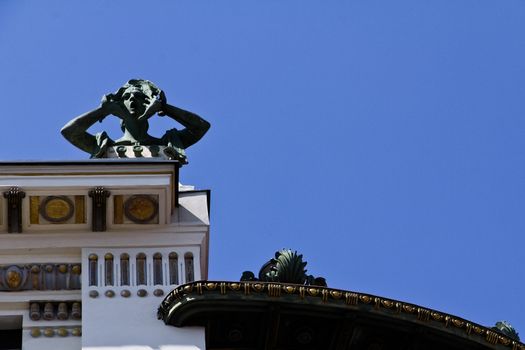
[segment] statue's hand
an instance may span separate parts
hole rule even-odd
[[[125,115],[125,113],[121,105],[113,99],[113,94],[107,94],[102,97],[101,105],[100,108],[104,111],[105,115],[105,116],[100,119],[100,121],[110,114],[122,119]]]
[[[158,96],[152,99],[150,99],[149,104],[145,112],[137,119],[140,120],[144,120],[148,119],[157,113],[160,117],[161,116],[165,115],[164,110],[164,106],[166,102],[166,99],[163,92],[160,92],[162,93]]]

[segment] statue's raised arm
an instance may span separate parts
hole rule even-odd
[[[131,155],[144,156],[143,150],[145,146],[149,155],[154,156],[162,154],[168,158],[177,160],[183,164],[187,163],[184,150],[201,139],[210,127],[209,123],[197,115],[166,103],[165,93],[148,80],[131,80],[119,89],[116,93],[105,95],[99,108],[83,114],[67,123],[61,130],[62,135],[75,146],[91,154],[91,158],[120,157],[127,157]],[[113,115],[121,120],[121,128],[124,134],[117,140],[110,139],[106,132],[93,135],[86,131],[98,121],[100,122],[109,115]],[[160,116],[168,116],[185,127],[181,130],[173,129],[169,130],[159,139],[148,134],[148,119],[156,114]]]

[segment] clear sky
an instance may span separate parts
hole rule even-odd
[[[0,68],[4,80],[0,86],[1,118],[0,160],[87,159],[87,155],[66,142],[58,132],[68,120],[99,105],[100,98],[134,77],[150,79],[166,92],[168,102],[197,113],[213,124],[205,138],[187,151],[190,164],[182,169],[182,182],[212,189],[212,219],[209,279],[237,281],[243,270],[257,270],[277,250],[286,246],[304,253],[311,274],[325,276],[330,287],[354,290],[407,301],[444,311],[490,326],[502,319],[510,321],[525,338],[525,283],[524,279],[525,205],[525,0],[342,0],[77,1],[0,0]],[[162,118],[153,118],[152,133],[158,136],[175,125]],[[118,137],[117,120],[110,117],[91,131],[105,130]]]

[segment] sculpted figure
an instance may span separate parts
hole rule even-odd
[[[148,146],[165,146],[164,151],[171,159],[175,159],[183,164],[187,163],[184,150],[201,139],[210,127],[209,123],[195,114],[168,104],[164,92],[148,80],[134,79],[128,82],[115,93],[105,95],[100,106],[96,109],[81,115],[67,123],[61,130],[62,135],[75,146],[90,154],[92,158],[100,158],[105,156],[108,147],[121,145]],[[148,119],[156,114],[160,116],[168,116],[184,126],[184,130],[170,129],[159,139],[148,134]],[[120,139],[113,140],[104,132],[93,135],[86,131],[97,122],[102,122],[109,114],[121,119],[121,128],[124,134]]]

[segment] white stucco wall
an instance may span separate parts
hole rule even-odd
[[[142,349],[205,349],[205,333],[204,328],[196,327],[182,329],[164,325],[162,321],[157,319],[156,312],[162,298],[151,296],[140,298],[136,294],[126,299],[118,296],[107,298],[102,296],[84,301],[82,346],[83,350],[117,349],[121,350]]]

